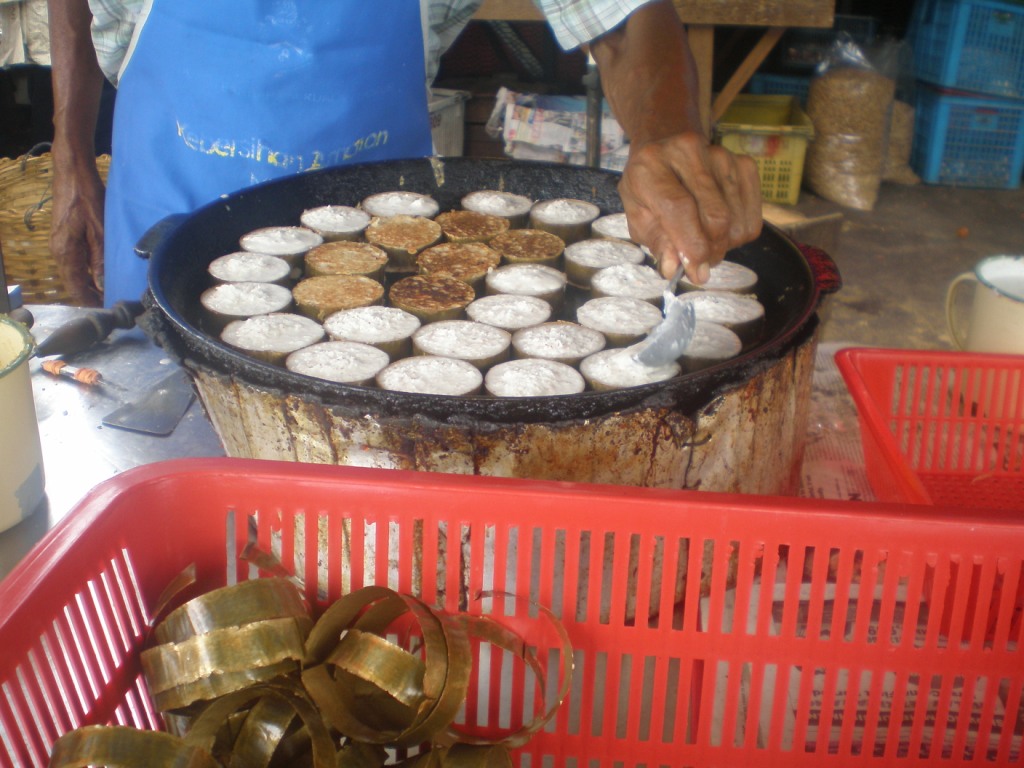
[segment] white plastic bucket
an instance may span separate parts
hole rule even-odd
[[[44,475],[40,442],[28,364],[35,343],[25,326],[4,315],[0,315],[0,531],[7,530],[28,516],[39,506],[44,494]]]

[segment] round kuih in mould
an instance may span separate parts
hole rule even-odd
[[[481,213],[498,216],[509,220],[511,228],[522,227],[527,223],[529,212],[533,204],[533,200],[527,196],[496,190],[477,190],[466,195],[461,199],[461,204],[464,209]]]
[[[370,215],[364,210],[355,207],[342,205],[326,205],[305,210],[300,216],[300,224],[320,234],[325,241],[349,241],[356,240],[361,237],[363,232],[370,222]]]
[[[439,242],[441,238],[441,227],[433,220],[417,216],[396,215],[390,217],[373,219],[365,232],[366,241],[379,247],[388,254],[389,260],[387,271],[416,271],[416,256],[425,249]]]
[[[292,292],[296,307],[299,312],[321,323],[330,315],[341,310],[383,303],[384,289],[381,283],[368,277],[356,275],[324,275],[304,279],[295,285]]]
[[[538,297],[507,294],[495,294],[477,299],[467,306],[466,313],[469,319],[503,329],[511,332],[548,321],[552,313],[552,307],[548,302]]]
[[[736,333],[745,346],[759,339],[764,324],[765,310],[762,304],[751,295],[725,291],[701,290],[685,292],[679,296],[679,300],[693,305],[696,320],[710,322],[725,326]]]
[[[249,282],[284,284],[289,281],[291,268],[288,262],[279,257],[268,254],[244,251],[237,251],[216,258],[208,265],[208,272],[215,281],[226,283]]]
[[[565,249],[565,242],[557,235],[537,229],[515,229],[496,236],[488,244],[499,253],[506,264],[539,264],[556,268],[560,267],[563,253]]]
[[[325,341],[302,348],[288,355],[285,361],[285,367],[294,372],[330,381],[363,386],[375,383],[375,376],[390,363],[389,355],[376,347],[361,343],[345,341]]]
[[[453,243],[488,242],[494,237],[508,231],[510,224],[509,220],[495,215],[465,210],[455,210],[439,214],[434,220],[441,226],[443,236],[448,241]]]
[[[615,239],[633,242],[628,227],[628,221],[625,213],[620,212],[602,216],[594,220],[591,225],[591,232],[593,237],[598,238]]]
[[[392,360],[411,354],[411,337],[421,325],[419,318],[397,307],[369,306],[343,310],[328,316],[324,322],[324,329],[332,340],[355,342],[372,345],[387,353]]]
[[[613,239],[590,238],[575,243],[567,247],[564,254],[565,270],[569,283],[584,289],[589,289],[594,275],[601,270],[614,266],[626,264],[642,265],[646,257],[641,247],[625,241]]]
[[[674,362],[668,365],[655,367],[645,365],[635,360],[634,356],[639,345],[628,347],[603,350],[583,360],[580,365],[580,372],[591,387],[599,392],[663,382],[676,376],[682,371],[680,365]]]
[[[242,235],[238,241],[242,250],[278,256],[286,260],[292,268],[292,278],[297,279],[301,276],[303,268],[303,256],[307,251],[323,242],[322,236],[308,228],[300,226],[271,226],[257,229]]]
[[[292,306],[293,301],[292,292],[287,288],[274,283],[250,282],[218,283],[200,294],[201,322],[205,330],[212,335],[218,335],[229,322],[257,315],[288,311]]]
[[[476,298],[475,291],[468,283],[447,275],[413,275],[402,279],[394,283],[389,290],[389,304],[412,314],[424,323],[463,318],[466,306]]]
[[[415,354],[448,357],[465,360],[483,370],[508,359],[511,340],[511,333],[496,327],[468,320],[451,320],[432,323],[421,327],[413,334],[412,341]]]
[[[627,346],[644,338],[663,318],[661,310],[652,303],[636,298],[614,296],[594,298],[586,302],[577,309],[577,321],[582,325],[604,334],[609,346]]]
[[[412,356],[393,362],[381,371],[376,378],[378,387],[387,390],[421,394],[461,396],[478,394],[482,387],[483,375],[477,367],[465,361],[452,358],[429,356]]]
[[[586,385],[583,377],[575,368],[557,361],[533,358],[507,361],[493,367],[485,374],[484,383],[486,393],[498,397],[533,397],[554,396],[578,394],[584,390]]]
[[[570,198],[559,198],[538,201],[532,206],[529,216],[529,227],[549,232],[561,238],[567,245],[590,237],[591,225],[601,214],[600,209],[595,204],[582,200]]]
[[[637,264],[621,264],[598,271],[591,280],[591,289],[595,297],[612,296],[635,298],[650,302],[660,307],[663,301],[663,295],[668,283],[656,270],[649,266]]]
[[[382,249],[368,243],[339,240],[327,242],[310,250],[304,257],[306,278],[327,275],[361,275],[382,282],[389,257]]]
[[[396,190],[398,191],[387,191],[373,194],[367,197],[360,203],[360,207],[372,217],[385,218],[398,215],[404,215],[431,218],[437,215],[440,209],[436,200],[428,195],[409,191]]]
[[[715,290],[728,291],[736,293],[752,293],[756,288],[758,277],[755,271],[743,265],[728,260],[724,260],[711,268],[709,280],[702,285],[696,285],[684,274],[679,282],[679,290]]]
[[[603,349],[607,343],[604,335],[594,330],[572,322],[564,321],[552,321],[516,331],[512,337],[512,345],[518,358],[537,358],[553,360],[573,366],[577,365],[581,360]]]
[[[740,354],[743,345],[738,335],[724,326],[715,323],[698,321],[694,326],[693,337],[680,358],[680,362],[686,372],[694,372],[728,360]]]
[[[322,325],[304,316],[292,313],[273,313],[234,321],[228,324],[220,335],[221,340],[226,344],[248,355],[276,365],[283,365],[286,358],[293,352],[321,341],[325,335]]]
[[[481,292],[487,272],[500,264],[500,255],[486,244],[477,242],[441,243],[425,250],[418,255],[417,264],[421,274],[434,274],[447,275],[463,281],[471,285],[477,293]]]
[[[499,267],[489,272],[485,279],[486,290],[488,294],[507,294],[533,296],[545,300],[555,309],[559,308],[563,302],[565,293],[566,279],[564,272],[545,265],[533,264],[512,264]]]

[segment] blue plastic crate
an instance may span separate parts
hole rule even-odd
[[[1024,99],[1024,4],[991,0],[919,0],[912,16],[908,37],[913,47],[916,75],[919,79],[942,86],[1009,98]]]
[[[916,102],[915,135],[911,163],[924,182],[954,186],[1013,189],[1019,187],[1024,166],[1024,102],[941,90],[922,85],[918,90]]]
[[[748,84],[748,92],[757,95],[783,95],[796,97],[801,106],[806,105],[811,80],[811,76],[762,73],[755,73],[751,78]]]

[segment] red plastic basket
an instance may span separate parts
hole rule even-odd
[[[836,361],[858,409],[868,479],[880,500],[926,504],[936,503],[963,509],[991,508],[1024,511],[1024,356],[940,351],[852,348],[838,351]]]
[[[575,671],[570,691],[552,723],[513,755],[519,766],[680,766],[962,765],[1019,763],[1024,732],[1024,661],[1017,595],[1024,580],[1024,523],[1011,514],[982,513],[966,527],[943,509],[527,481],[231,459],[174,461],[131,470],[97,487],[0,585],[0,765],[41,766],[59,734],[89,722],[160,728],[137,663],[151,608],[171,578],[194,562],[202,590],[260,575],[239,554],[254,539],[303,578],[307,595],[319,607],[347,590],[374,583],[407,592],[420,583],[422,598],[456,611],[460,593],[491,589],[527,596],[559,614],[573,643]],[[492,728],[529,699],[522,674],[510,674],[500,653],[477,670],[489,698],[472,686],[463,719],[467,730]],[[493,611],[523,611],[523,601],[494,600]],[[444,568],[438,557],[443,537],[451,544]],[[413,556],[415,537],[422,537],[422,559]],[[638,620],[629,620],[631,599],[640,607]]]

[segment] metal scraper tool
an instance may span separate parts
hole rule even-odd
[[[685,267],[681,264],[669,281],[663,295],[663,319],[650,332],[645,340],[638,345],[638,350],[633,354],[633,359],[646,366],[659,367],[671,364],[685,352],[692,338],[696,321],[692,302],[683,302],[676,296],[675,291]]]
[[[121,406],[102,419],[103,425],[159,436],[170,435],[191,404],[195,394],[187,373],[179,370],[166,377],[136,401]]]

